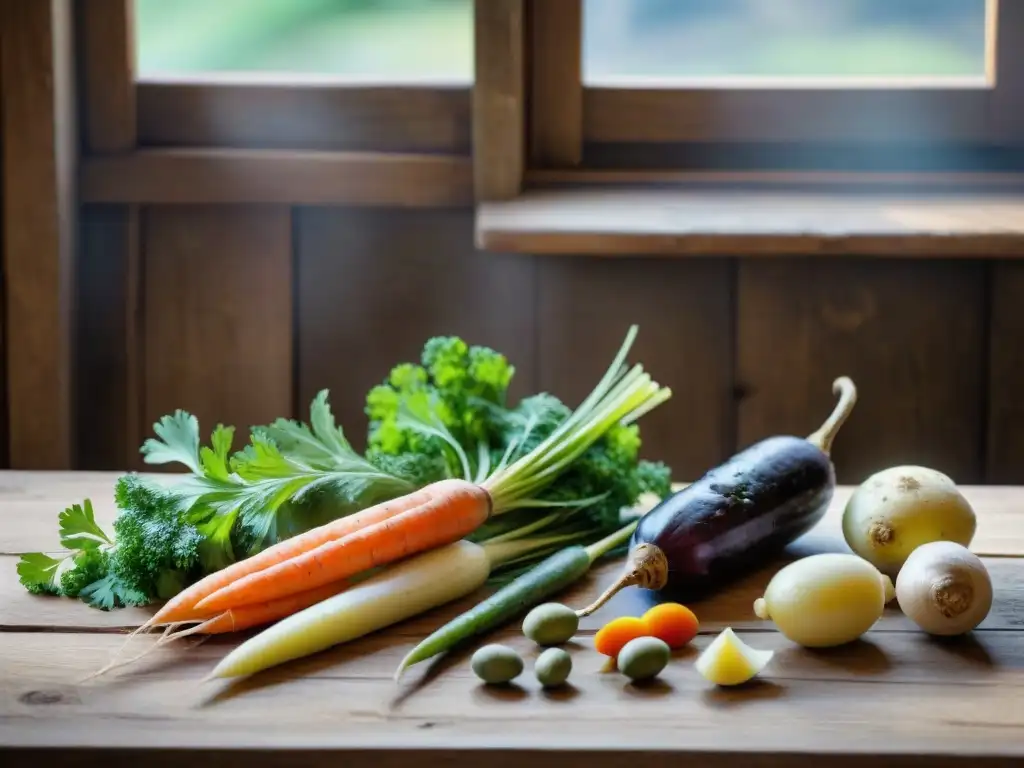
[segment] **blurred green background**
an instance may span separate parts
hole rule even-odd
[[[985,70],[985,0],[585,0],[584,78],[591,81],[614,77],[733,76],[876,76],[983,75]],[[139,69],[142,76],[203,72],[257,72],[308,73],[399,80],[431,79],[468,80],[473,68],[472,0],[136,0]]]

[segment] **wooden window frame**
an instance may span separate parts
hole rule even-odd
[[[227,78],[216,76],[140,79],[136,77],[133,0],[80,0],[79,9],[86,123],[79,192],[83,203],[163,204],[182,203],[264,203],[417,207],[445,207],[471,204],[473,198],[470,141],[471,87],[467,84],[380,84],[309,78]]]
[[[1019,3],[989,0],[989,69],[995,85],[987,86],[988,78],[949,80],[905,80],[894,86],[883,81],[828,83],[711,81],[675,87],[629,87],[584,83],[582,75],[583,0],[505,0],[487,4],[487,18],[477,18],[477,93],[496,90],[506,118],[491,117],[490,126],[478,126],[481,138],[491,146],[480,153],[505,159],[526,158],[517,184],[477,192],[481,201],[514,199],[526,186],[555,183],[606,183],[610,181],[676,181],[693,177],[678,171],[708,172],[692,159],[740,155],[726,174],[709,174],[709,180],[737,181],[762,177],[751,157],[778,159],[783,148],[792,155],[792,147],[837,148],[853,155],[868,153],[877,157],[870,172],[855,174],[856,180],[914,183],[912,175],[885,168],[885,153],[898,157],[908,146],[942,153],[943,147],[1002,148],[1024,147],[1024,64],[1018,51],[1024,50],[1024,7]],[[522,132],[511,135],[506,126],[517,99],[526,124]],[[518,15],[524,28],[514,53],[508,52],[509,31]],[[816,170],[813,159],[805,162],[797,181],[804,182]],[[505,30],[494,26],[495,17],[506,16]],[[474,119],[488,120],[478,109]],[[513,82],[511,72],[524,83]]]

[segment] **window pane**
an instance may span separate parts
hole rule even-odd
[[[472,0],[135,0],[138,67],[141,76],[204,72],[293,73],[361,77],[398,81],[428,78],[471,81],[473,68]]]
[[[816,77],[984,76],[986,72],[986,0],[629,0],[584,0],[584,79],[590,81],[634,77]]]

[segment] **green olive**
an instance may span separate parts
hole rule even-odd
[[[471,667],[474,673],[485,683],[497,685],[508,683],[516,677],[523,671],[524,665],[522,658],[512,649],[506,646],[497,644],[490,644],[481,647],[473,655],[471,659]]]
[[[525,636],[542,646],[560,645],[571,639],[577,631],[579,620],[575,612],[566,606],[558,603],[545,603],[534,608],[525,617],[522,628]]]
[[[639,637],[629,642],[621,649],[617,658],[618,669],[626,676],[635,681],[649,679],[658,675],[666,666],[670,657],[670,648],[664,641],[653,637]]]
[[[567,680],[572,668],[571,656],[565,651],[559,648],[549,648],[539,655],[535,663],[534,669],[536,678],[545,688],[561,686]]]

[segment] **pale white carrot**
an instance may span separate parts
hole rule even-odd
[[[560,541],[564,536],[541,539],[497,542],[481,545],[462,540],[407,559],[385,569],[343,592],[285,618],[239,646],[226,656],[210,674],[208,678],[227,678],[244,676],[348,642],[469,594],[483,586],[495,565]]]

